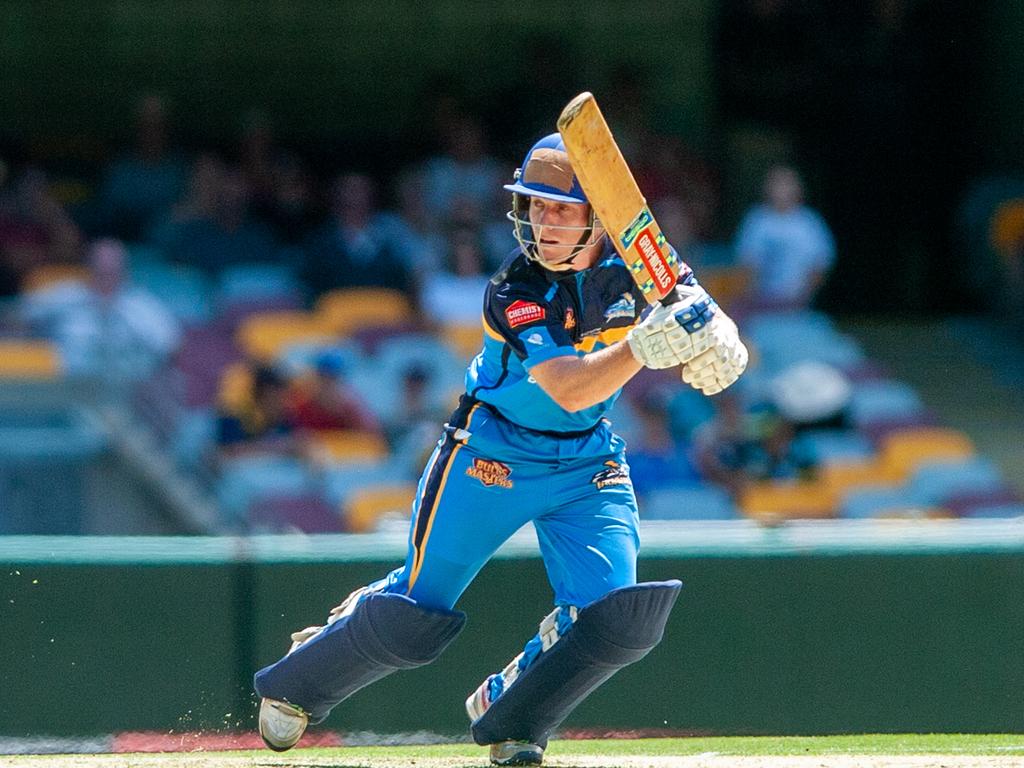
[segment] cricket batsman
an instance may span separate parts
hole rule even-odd
[[[466,617],[453,606],[499,546],[525,523],[533,523],[554,597],[554,608],[524,648],[505,668],[487,677],[465,702],[475,742],[488,747],[494,765],[540,765],[548,738],[579,703],[618,670],[644,657],[659,641],[682,584],[678,581],[637,583],[638,511],[622,441],[605,417],[627,381],[643,368],[681,367],[683,380],[710,395],[732,384],[746,367],[747,353],[734,325],[683,264],[671,298],[650,305],[598,220],[571,165],[560,133],[538,140],[506,189],[512,193],[511,219],[519,246],[491,279],[483,298],[483,349],[468,366],[465,390],[422,474],[414,502],[405,564],[380,580],[354,592],[330,614],[327,624],[295,633],[289,654],[255,674],[255,689],[262,698],[258,729],[269,748],[283,752],[296,744],[309,723],[321,722],[342,699],[395,671],[433,662],[459,633]]]

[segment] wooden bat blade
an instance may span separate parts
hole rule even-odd
[[[586,91],[576,97],[563,109],[557,124],[574,170],[597,216],[648,302],[652,303],[668,294],[676,283],[682,264],[675,252],[670,249],[641,192],[592,94]]]

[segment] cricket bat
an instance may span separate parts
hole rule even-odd
[[[669,247],[617,145],[592,93],[584,92],[575,97],[562,111],[557,124],[575,173],[594,211],[648,302],[653,303],[667,296],[675,285],[683,263]]]

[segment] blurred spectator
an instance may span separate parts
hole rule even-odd
[[[7,184],[8,169],[0,160],[0,273],[5,274],[9,289],[12,283],[20,284],[32,270],[45,264],[74,263],[80,258],[81,233],[62,206],[50,192],[45,174],[39,169],[29,167],[11,184]]]
[[[61,282],[24,296],[22,308],[23,316],[29,326],[58,344],[67,373],[74,375],[96,376],[112,381],[136,380],[150,373],[177,349],[181,338],[181,329],[177,321],[158,299],[147,291],[128,283],[126,267],[127,252],[123,244],[116,240],[107,239],[94,242],[88,252],[89,283],[85,284],[74,281]]]
[[[694,445],[697,464],[705,479],[729,490],[734,495],[738,495],[750,482],[798,477],[802,469],[790,453],[794,432],[793,426],[772,405],[765,403],[744,410],[739,398],[729,392],[715,397],[718,410],[716,418],[698,428],[694,436]]]
[[[424,279],[420,301],[425,314],[432,322],[443,324],[479,325],[482,311],[482,297],[489,280],[483,271],[484,256],[479,232],[470,228],[457,228],[450,235],[447,268],[430,274]]]
[[[249,211],[250,191],[243,174],[236,169],[223,169],[218,175],[213,160],[207,159],[196,166],[191,202],[186,201],[181,209],[187,215],[160,231],[158,240],[155,244],[161,247],[168,258],[177,263],[196,267],[214,276],[228,266],[274,261],[278,255],[278,247],[268,227],[251,216]],[[211,206],[207,212],[203,210],[207,205]]]
[[[291,417],[291,422],[297,429],[314,431],[341,429],[380,432],[380,426],[373,414],[361,401],[358,395],[344,380],[343,362],[337,354],[328,351],[318,354],[311,376],[296,379],[290,388],[287,407]]]
[[[222,393],[222,402],[217,416],[216,441],[222,456],[228,457],[248,453],[297,453],[300,446],[295,434],[295,426],[288,408],[288,386],[286,380],[272,368],[267,366],[255,366],[249,373],[250,379],[241,391]]]
[[[998,258],[998,286],[990,293],[996,298],[993,303],[1003,316],[1020,326],[1024,318],[1024,198],[1013,198],[1002,202],[991,216],[989,237],[991,246]]]
[[[432,450],[437,440],[437,424],[445,421],[447,409],[432,400],[430,393],[431,375],[427,369],[417,364],[412,364],[402,372],[399,399],[394,408],[389,409],[384,417],[385,435],[392,449],[396,464],[407,469],[412,478],[416,476],[423,462]]]
[[[754,206],[745,216],[738,231],[735,248],[738,261],[752,272],[750,300],[756,305],[763,308],[794,309],[808,306],[835,260],[835,244],[829,228],[817,212],[803,204],[803,185],[795,169],[780,165],[768,170],[764,186],[765,202]]]
[[[197,221],[214,219],[222,192],[222,186],[228,167],[218,155],[207,152],[199,155],[193,163],[187,188],[183,197],[169,210],[155,219],[147,238],[153,244],[167,251],[173,250],[181,239],[186,236],[187,227]]]
[[[441,268],[448,246],[441,232],[440,223],[431,212],[428,203],[428,191],[423,174],[414,170],[408,170],[400,175],[395,188],[397,207],[396,212],[383,212],[377,217],[378,225],[387,236],[395,243],[396,249],[420,280],[425,276]]]
[[[652,389],[639,398],[635,408],[639,422],[639,430],[629,447],[629,473],[636,491],[640,495],[667,487],[700,483],[700,477],[690,458],[684,445],[676,442],[671,433],[668,400],[666,393],[659,389]]]
[[[149,94],[140,100],[136,114],[135,145],[132,151],[116,160],[108,169],[102,184],[98,201],[103,231],[125,239],[136,240],[151,223],[154,217],[177,200],[183,191],[186,178],[186,165],[180,153],[168,149],[169,134],[166,105],[160,97]]]
[[[846,375],[834,366],[819,361],[806,360],[790,365],[772,377],[768,385],[768,397],[780,416],[790,423],[796,433],[812,429],[832,429],[849,427],[849,408],[853,393],[853,387]]]
[[[429,193],[428,202],[431,212],[442,223],[453,221],[458,207],[468,203],[478,211],[492,211],[506,176],[512,175],[505,172],[499,162],[487,154],[486,138],[483,125],[479,118],[460,111],[445,116],[440,125],[442,152],[426,161],[423,166],[424,182]]]
[[[330,217],[324,225],[312,234],[306,245],[306,263],[303,270],[303,279],[315,295],[336,288],[361,287],[383,287],[413,293],[412,274],[397,243],[386,228],[378,225],[374,182],[363,174],[347,173],[338,177],[332,185]]]
[[[255,214],[270,225],[279,240],[288,245],[299,245],[317,225],[319,216],[313,204],[313,188],[310,174],[300,158],[292,153],[279,153],[274,158],[270,168],[271,186],[269,197],[257,200],[254,209]]]

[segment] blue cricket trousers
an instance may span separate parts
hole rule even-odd
[[[639,541],[637,506],[624,454],[625,442],[613,432],[605,419],[590,433],[559,437],[522,428],[501,417],[484,404],[464,396],[423,471],[413,506],[406,563],[370,588],[407,595],[425,607],[450,609],[498,547],[527,522],[534,525],[556,605],[584,606],[616,588],[635,584]]]

